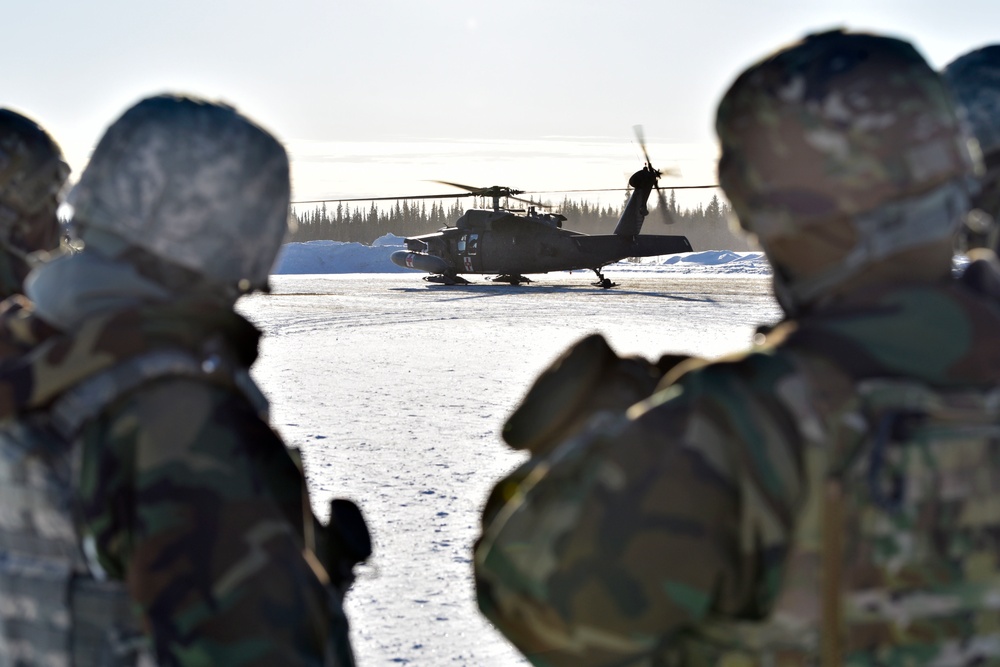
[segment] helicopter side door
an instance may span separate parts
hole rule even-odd
[[[480,258],[480,244],[481,240],[479,232],[469,232],[462,235],[457,242],[456,247],[460,262],[459,273],[475,273],[480,272],[482,264]]]

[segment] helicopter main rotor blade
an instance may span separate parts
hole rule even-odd
[[[522,194],[524,191],[504,186],[475,187],[457,183],[435,180],[434,182],[464,189],[477,196],[490,197],[508,197],[515,198],[514,195]]]
[[[378,201],[463,198],[473,196],[491,196],[491,188],[477,188],[439,181],[434,181],[443,184],[451,185],[469,190],[469,192],[460,194],[453,193],[441,194],[413,195],[370,197],[336,198],[291,201],[294,205],[307,204]],[[518,191],[520,195],[548,194],[604,192],[619,192],[627,188],[617,187],[613,188],[602,188]],[[673,190],[718,188],[718,184],[709,184],[705,185],[671,186],[667,189]],[[544,208],[553,208],[553,205],[543,204],[534,200],[519,198],[511,194],[503,196],[508,196],[512,199]]]
[[[529,199],[522,198],[513,196],[509,196],[509,198],[517,201],[530,204],[535,207],[548,209],[553,207],[553,205],[546,204]]]
[[[559,190],[535,191],[526,191],[521,194],[547,194],[570,193],[607,192],[619,192],[628,188],[618,187],[616,188],[599,188],[581,189]],[[668,186],[664,189],[696,189],[719,188],[718,184],[708,184],[706,185],[680,186]]]
[[[489,190],[489,188],[475,187],[457,183],[439,180],[431,180],[428,182],[431,182],[450,186],[465,190],[471,193],[475,193],[477,194],[483,191]]]
[[[338,198],[291,201],[294,205],[309,204],[351,202],[370,201],[389,201],[419,199],[438,199],[463,198],[477,195],[477,193],[470,192],[461,194],[450,193],[446,194],[415,195],[372,197]],[[627,188],[617,187],[615,188],[599,188],[560,190],[526,191],[521,194],[547,194],[605,192],[620,192]],[[718,184],[709,184],[707,185],[679,186],[670,186],[664,189],[676,190],[718,188]],[[552,206],[529,200],[520,199],[511,197],[520,201],[552,209]]]
[[[460,194],[451,193],[447,194],[425,195],[390,196],[378,197],[366,197],[346,198],[292,201],[291,204],[335,203],[342,202],[375,201],[388,201],[418,199],[432,199],[463,198],[473,196],[473,193]]]

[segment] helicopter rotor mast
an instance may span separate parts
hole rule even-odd
[[[475,196],[490,197],[493,201],[493,211],[498,212],[501,210],[500,203],[501,198],[511,199],[530,204],[537,207],[547,207],[543,204],[516,196],[524,193],[524,191],[501,186],[493,186],[486,188],[475,187],[446,181],[434,180],[433,182],[466,190]]]

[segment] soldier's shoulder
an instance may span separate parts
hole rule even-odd
[[[285,443],[244,396],[217,384],[189,377],[163,377],[144,384],[110,405],[83,431],[85,460],[132,461],[143,485],[161,479],[187,487],[210,487],[228,495],[243,493],[252,479],[258,479],[276,459],[287,464]]]
[[[765,394],[772,391],[788,376],[797,372],[792,351],[780,344],[756,348],[710,360],[692,357],[679,364],[664,376],[651,400],[654,405],[665,402],[686,394],[690,400],[696,396],[706,396],[739,393]]]
[[[107,412],[136,418],[145,425],[160,430],[191,430],[209,428],[213,425],[266,425],[257,408],[245,396],[227,384],[185,374],[165,375],[152,378],[125,392],[112,404],[108,406]]]
[[[762,430],[777,430],[770,425],[788,423],[792,412],[788,397],[806,393],[806,381],[788,350],[779,347],[765,350],[755,350],[710,361],[693,362],[673,380],[660,386],[655,394],[629,411],[629,416],[637,429],[670,434],[688,446],[698,447],[707,443],[717,447],[724,442],[754,442]]]

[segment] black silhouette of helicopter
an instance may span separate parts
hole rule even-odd
[[[459,274],[479,274],[494,275],[493,281],[516,285],[530,281],[524,274],[585,269],[595,272],[598,280],[592,284],[606,289],[616,285],[600,269],[623,258],[655,256],[692,251],[688,238],[680,235],[656,235],[639,233],[648,214],[647,201],[654,188],[658,191],[660,210],[669,217],[664,196],[657,183],[663,172],[652,168],[639,125],[635,129],[645,160],[644,167],[632,175],[628,182],[632,192],[612,234],[593,235],[562,228],[566,216],[539,211],[546,206],[528,199],[518,198],[524,191],[498,186],[482,188],[442,181],[435,182],[465,190],[467,194],[423,195],[408,197],[385,197],[373,199],[422,199],[476,196],[493,198],[493,209],[469,209],[457,220],[454,227],[445,227],[436,232],[405,238],[406,249],[392,253],[390,260],[398,266],[428,272],[424,280],[449,285],[470,283]],[[501,199],[529,203],[527,211],[502,207]],[[681,188],[700,188],[716,186],[681,186]]]

